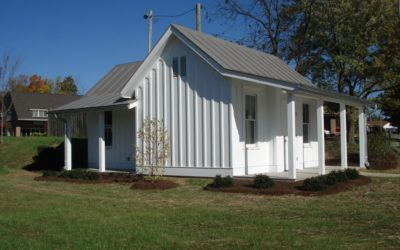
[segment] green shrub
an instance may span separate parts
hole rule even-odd
[[[324,176],[324,181],[326,185],[334,185],[338,183],[339,182],[337,178],[336,173],[337,172],[333,171]]]
[[[341,170],[337,170],[339,171],[332,171],[336,177],[337,182],[344,182],[348,180],[347,176],[345,172]]]
[[[65,178],[75,179],[88,180],[96,180],[100,179],[100,175],[98,172],[88,171],[85,169],[75,169],[68,171],[66,170],[62,172],[61,173],[59,176]]]
[[[300,186],[300,189],[304,191],[321,191],[326,190],[327,187],[325,183],[325,176],[317,176],[319,177],[314,177],[308,178],[304,180],[302,186]]]
[[[273,179],[266,175],[260,174],[255,176],[253,186],[256,188],[269,188],[273,187],[275,183],[274,183]]]
[[[60,172],[51,170],[44,170],[42,174],[43,177],[47,177],[51,176],[55,177],[59,176]]]
[[[233,186],[233,178],[229,176],[223,177],[220,176],[222,175],[217,175],[214,179],[212,186],[219,188],[222,187],[229,187]]]
[[[399,161],[397,154],[394,152],[393,148],[390,143],[390,139],[382,134],[373,134],[368,136],[368,160],[370,164],[370,168],[375,169],[389,169],[398,167]]]
[[[349,180],[351,180],[359,178],[360,176],[359,172],[355,169],[354,169],[349,168],[344,171],[344,172]]]

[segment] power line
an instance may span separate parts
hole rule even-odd
[[[195,10],[195,8],[192,8],[188,10],[179,14],[173,15],[155,15],[152,17],[159,18],[174,18],[182,16],[187,14]]]

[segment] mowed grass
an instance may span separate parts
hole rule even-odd
[[[6,173],[8,169],[13,168],[21,168],[31,163],[32,161],[32,157],[35,156],[39,148],[42,147],[56,146],[63,142],[63,138],[57,137],[18,137],[20,138],[12,137],[4,137],[4,144],[0,144],[0,173]]]
[[[248,248],[263,249],[267,248],[282,249],[335,249],[398,248],[400,241],[400,178],[373,178],[371,184],[356,188],[351,191],[324,197],[307,197],[287,196],[275,197],[208,192],[201,189],[211,180],[207,179],[173,178],[182,186],[165,191],[132,191],[129,184],[79,184],[55,182],[39,182],[32,179],[40,174],[29,172],[8,164],[8,173],[0,175],[0,249],[131,249],[135,248],[152,249],[173,249]],[[38,138],[22,138],[27,141],[42,140]],[[4,155],[3,147],[0,158]],[[55,142],[49,139],[49,144]]]

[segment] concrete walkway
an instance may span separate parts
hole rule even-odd
[[[400,178],[400,174],[384,173],[377,173],[361,171],[360,174],[365,176],[374,177],[383,177],[387,178],[385,177],[394,178]]]

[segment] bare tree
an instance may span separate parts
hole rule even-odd
[[[3,144],[5,139],[3,138],[5,122],[5,117],[12,106],[7,102],[6,98],[7,94],[12,95],[12,85],[11,81],[19,65],[19,59],[13,59],[8,51],[4,51],[0,63],[0,98],[1,110],[0,117],[1,115],[0,138],[0,143]]]
[[[162,167],[164,166],[169,154],[169,136],[167,131],[162,120],[152,119],[144,119],[142,127],[137,134],[137,138],[140,143],[139,145],[135,145],[136,153],[136,161],[138,165],[142,168],[143,173],[148,175],[153,182],[160,176],[164,173]]]
[[[248,1],[230,0],[219,1],[216,9],[217,9],[212,18],[213,19],[223,18],[224,22],[228,21],[234,23],[238,22],[243,23],[247,26],[245,38],[240,41],[246,45],[274,55],[283,58],[283,44],[285,41],[286,34],[289,30],[288,22],[284,12],[280,10],[287,4],[288,0],[252,0]]]

